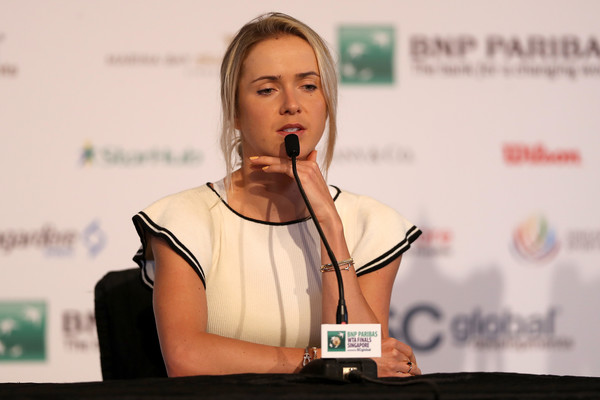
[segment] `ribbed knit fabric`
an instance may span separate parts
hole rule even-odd
[[[132,218],[143,244],[134,259],[141,267],[145,282],[152,286],[154,278],[154,264],[151,250],[147,244],[147,235],[162,236],[195,270],[205,286],[208,305],[208,331],[223,336],[269,345],[292,347],[318,346],[320,341],[321,305],[320,239],[311,219],[279,223],[269,223],[244,217],[227,206],[222,180],[210,186],[206,185],[163,198]],[[382,267],[404,252],[419,235],[420,231],[392,209],[366,196],[359,196],[331,187],[330,191],[343,222],[347,244],[359,276]]]

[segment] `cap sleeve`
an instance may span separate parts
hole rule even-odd
[[[205,287],[206,283],[205,277],[211,264],[212,256],[214,231],[212,221],[211,210],[215,201],[212,197],[216,197],[207,185],[163,198],[136,214],[132,219],[142,245],[132,259],[141,267],[144,282],[152,288],[154,281],[155,271],[154,256],[148,242],[151,236],[159,237],[166,241],[170,248],[182,257],[194,270]]]
[[[385,266],[409,249],[411,244],[418,238],[421,232],[417,227],[392,208],[368,196],[359,196],[343,192],[340,198],[344,204],[340,213],[344,224],[344,229],[349,250],[354,261],[356,270],[358,276],[377,270]]]

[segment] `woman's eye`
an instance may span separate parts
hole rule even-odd
[[[273,88],[264,88],[266,89],[261,89],[257,91],[257,94],[262,95],[267,95],[271,94],[274,90]]]
[[[308,91],[313,91],[317,90],[317,86],[313,84],[306,84],[308,85],[304,85],[304,89]]]

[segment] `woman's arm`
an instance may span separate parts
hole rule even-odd
[[[169,376],[209,375],[243,373],[290,373],[298,371],[301,367],[304,349],[282,348],[257,344],[206,333],[207,319],[207,305],[205,289],[201,281],[190,266],[161,239],[156,237],[151,237],[150,241],[156,264],[156,270],[153,295],[154,309],[158,334],[164,361]]]
[[[389,336],[388,323],[391,294],[396,275],[402,258],[398,257],[382,268],[364,275],[358,278],[353,267],[346,271],[341,271],[349,323],[380,323],[382,328],[382,358],[376,359],[379,376],[399,376],[420,374],[412,349],[408,346]],[[338,262],[351,258],[345,239],[343,225],[327,186],[316,161],[318,155],[314,150],[306,159],[297,161],[297,172],[325,236]],[[335,323],[339,295],[335,271],[322,273],[322,323]],[[268,173],[283,173],[294,178],[290,160],[271,157],[259,157],[249,160],[255,165],[264,165],[269,167],[262,169]],[[322,242],[321,249],[321,264],[332,263]]]

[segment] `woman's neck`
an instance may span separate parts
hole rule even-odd
[[[246,217],[269,222],[286,222],[306,218],[309,214],[303,201],[295,181],[287,175],[281,174],[269,174],[260,170],[252,170],[249,166],[246,165],[232,173],[231,184],[227,189],[227,197],[229,206]]]

